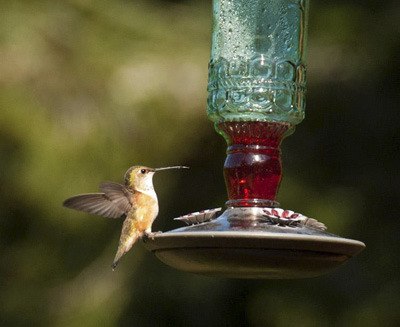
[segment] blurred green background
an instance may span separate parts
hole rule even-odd
[[[207,71],[210,45],[211,1],[112,0],[28,1],[0,1],[0,326],[400,326],[399,198],[400,192],[400,161],[399,102],[400,5],[398,1],[357,0],[311,1],[309,34],[307,118],[283,144],[285,177],[278,197],[283,206],[317,218],[327,224],[331,232],[364,241],[368,247],[363,253],[333,273],[323,277],[305,280],[267,281],[209,278],[175,271],[160,262],[139,243],[124,259],[114,274],[110,267],[117,245],[122,222],[88,215],[63,208],[61,202],[72,194],[95,191],[102,180],[121,181],[126,168],[138,163],[154,166],[185,164],[191,166],[191,171],[162,173],[154,178],[160,202],[160,214],[153,230],[167,230],[181,226],[171,218],[190,212],[222,205],[226,199],[222,170],[226,144],[214,131],[205,114]]]

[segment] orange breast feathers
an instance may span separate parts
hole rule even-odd
[[[139,192],[135,192],[133,196],[133,207],[131,211],[130,215],[134,220],[134,224],[137,230],[144,231],[150,228],[158,213],[158,201],[153,197],[143,193]]]

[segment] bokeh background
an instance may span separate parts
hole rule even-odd
[[[399,161],[400,139],[399,99],[400,1],[357,0],[311,1],[309,34],[307,118],[283,144],[285,177],[278,197],[283,206],[317,218],[327,224],[331,232],[364,241],[368,247],[363,253],[333,273],[323,277],[308,280],[268,281],[209,278],[176,271],[160,262],[140,244],[127,254],[114,274],[109,268],[117,246],[122,221],[105,219],[65,209],[60,205],[65,198],[77,193],[96,191],[100,180],[120,181],[127,168],[136,162],[152,166],[183,164],[191,166],[191,171],[162,173],[154,178],[161,209],[153,229],[163,231],[181,226],[171,218],[190,212],[223,205],[226,199],[222,170],[226,144],[214,131],[205,114],[207,71],[209,56],[211,24],[211,1],[101,0],[13,0],[0,3],[0,326],[393,326],[400,326],[399,196],[400,192]]]

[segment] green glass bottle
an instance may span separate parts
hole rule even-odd
[[[217,131],[224,136],[228,144],[228,155],[225,162],[224,171],[229,197],[228,206],[276,206],[275,198],[281,178],[280,144],[283,138],[294,130],[294,126],[304,120],[306,83],[305,45],[307,32],[308,0],[213,0],[213,25],[211,59],[209,66],[209,75],[207,108],[208,116],[215,124]]]

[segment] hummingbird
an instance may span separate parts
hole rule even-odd
[[[124,185],[113,182],[102,182],[99,187],[101,193],[80,194],[67,199],[62,203],[65,207],[109,218],[125,218],[123,224],[118,247],[114,260],[111,266],[113,270],[116,268],[121,258],[130,250],[137,240],[143,237],[154,237],[156,233],[152,233],[151,227],[159,212],[158,199],[153,186],[153,175],[159,171],[173,169],[187,169],[190,167],[184,166],[174,166],[158,168],[152,168],[144,166],[132,166],[126,172],[124,176]]]

